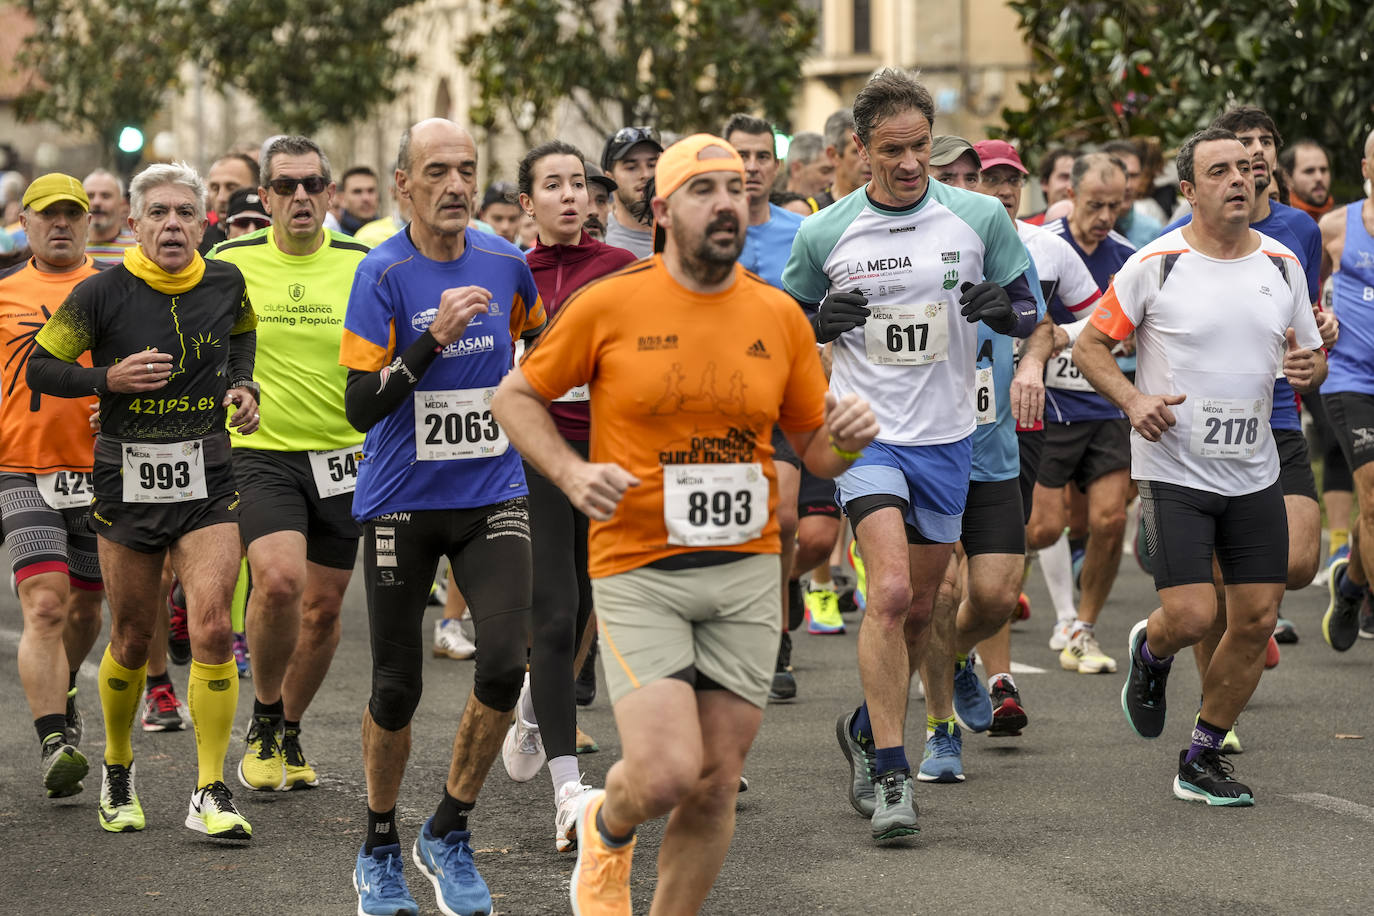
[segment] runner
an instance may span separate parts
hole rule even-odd
[[[1212,574],[1214,553],[1225,582],[1227,629],[1202,679],[1202,704],[1189,747],[1181,752],[1172,791],[1179,799],[1229,806],[1254,804],[1253,790],[1236,780],[1220,746],[1256,686],[1286,580],[1288,539],[1278,453],[1267,421],[1275,371],[1283,369],[1298,387],[1319,383],[1326,368],[1299,259],[1281,243],[1249,228],[1256,190],[1250,154],[1232,131],[1214,127],[1196,133],[1179,149],[1177,168],[1182,192],[1192,206],[1192,224],[1168,233],[1132,257],[1117,275],[1076,346],[1076,362],[1093,386],[1128,413],[1132,427],[1132,471],[1139,483],[1161,607],[1132,628],[1128,649],[1131,669],[1121,696],[1127,721],[1140,737],[1157,738],[1165,723],[1167,678],[1175,652],[1204,638],[1218,612]],[[1137,334],[1139,360],[1133,385],[1111,358],[1111,347],[1131,333]]]
[[[205,183],[189,165],[178,163],[149,165],[131,184],[131,220],[139,245],[128,250],[122,265],[99,273],[76,288],[37,335],[27,372],[33,390],[63,397],[100,396],[100,434],[95,445],[93,519],[112,620],[111,639],[100,665],[99,685],[106,739],[99,815],[102,829],[114,832],[143,830],[145,820],[135,787],[131,729],[142,692],[149,637],[166,602],[161,586],[164,553],[169,552],[188,599],[191,647],[188,704],[197,740],[198,777],[185,822],[187,827],[220,839],[249,840],[252,828],[235,807],[221,776],[239,690],[229,624],[229,606],[238,569],[238,506],[224,408],[234,406],[228,423],[242,434],[253,433],[259,425],[253,369],[256,319],[239,270],[231,265],[204,261],[196,250],[205,226]],[[88,349],[95,368],[75,365]]]
[[[644,189],[653,174],[657,160],[663,149],[657,130],[649,126],[630,126],[622,128],[608,138],[603,148],[600,167],[616,186],[611,210],[605,222],[604,243],[627,250],[638,258],[652,255],[652,235],[638,216],[643,204]]]
[[[533,630],[530,669],[515,716],[501,749],[506,772],[519,782],[534,778],[546,757],[554,791],[556,849],[569,851],[576,841],[574,815],[588,786],[582,784],[577,757],[577,728],[574,684],[576,650],[592,616],[592,592],[587,570],[587,517],[544,475],[526,461],[525,473],[529,494],[532,557],[535,570],[532,610]],[[560,306],[587,283],[635,261],[631,253],[593,240],[583,227],[589,211],[589,185],[580,151],[569,144],[554,139],[527,152],[518,169],[521,208],[539,224],[539,239],[525,257],[548,313],[555,316]],[[585,459],[590,428],[590,410],[585,390],[574,389],[549,406],[560,435]]]
[[[830,476],[844,469],[877,431],[868,407],[853,396],[828,406],[813,336],[792,301],[737,266],[748,217],[743,161],[724,139],[699,133],[671,146],[658,161],[652,205],[663,253],[589,286],[565,305],[550,331],[503,384],[493,408],[529,462],[547,472],[591,518],[589,560],[601,636],[615,663],[605,669],[625,756],[608,773],[606,790],[587,793],[577,823],[578,860],[569,890],[575,915],[629,914],[629,878],[636,826],[670,812],[659,855],[655,906],[689,913],[699,910],[719,871],[732,836],[737,783],[768,694],[779,633],[780,610],[775,478],[768,441],[776,421],[814,472]],[[592,409],[590,464],[558,435],[544,405],[566,390],[589,383]]]
[[[19,642],[18,669],[39,741],[42,781],[48,798],[60,798],[80,793],[90,764],[79,749],[84,726],[76,704],[76,674],[99,633],[102,590],[95,538],[90,526],[91,473],[93,446],[88,419],[97,402],[94,397],[44,402],[40,394],[30,391],[24,375],[30,346],[55,304],[64,300],[75,286],[98,271],[93,259],[86,255],[89,199],[81,184],[71,176],[55,172],[36,179],[24,192],[20,217],[33,257],[0,273],[0,329],[8,351],[0,369],[0,521],[23,617],[23,631]]]
[[[1348,651],[1361,633],[1361,608],[1367,604],[1369,570],[1374,570],[1374,465],[1369,464],[1374,455],[1374,418],[1374,326],[1372,322],[1374,297],[1374,131],[1365,139],[1361,169],[1367,196],[1323,216],[1320,225],[1323,247],[1323,270],[1332,277],[1334,311],[1341,324],[1341,334],[1332,350],[1330,375],[1323,386],[1323,403],[1353,474],[1359,510],[1351,535],[1351,547],[1348,558],[1331,563],[1329,585],[1331,600],[1322,624],[1324,638],[1336,651]],[[1370,633],[1374,633],[1374,622],[1369,622]]]
[[[364,572],[373,657],[372,692],[363,719],[362,747],[367,786],[367,833],[352,876],[360,914],[416,911],[404,878],[396,806],[410,748],[410,722],[421,697],[425,607],[439,558],[446,554],[473,619],[478,647],[473,689],[462,712],[440,804],[418,833],[412,855],[445,913],[490,913],[491,895],[473,861],[467,820],[507,730],[521,687],[529,638],[532,571],[525,481],[519,458],[485,405],[511,364],[514,340],[534,336],[544,325],[543,307],[526,263],[514,245],[469,226],[476,189],[477,152],[470,134],[452,122],[435,117],[406,130],[397,155],[396,185],[413,206],[413,222],[366,255],[353,278],[339,360],[349,371],[344,404],[350,424],[366,433],[352,513],[364,526]]]
[[[998,331],[1024,337],[1036,326],[1036,298],[1027,277],[1030,259],[999,204],[984,196],[930,182],[928,172],[934,104],[926,88],[900,70],[883,70],[860,91],[854,105],[855,140],[874,177],[864,188],[803,222],[783,277],[785,288],[812,313],[818,341],[835,341],[831,388],[836,395],[853,392],[872,397],[883,434],[837,482],[839,499],[853,526],[866,569],[867,609],[859,635],[859,664],[865,702],[837,723],[837,736],[851,767],[851,805],[871,819],[872,835],[881,840],[917,833],[914,787],[903,747],[909,682],[923,655],[933,600],[959,535],[971,467],[978,320]]]
[[[255,700],[237,776],[246,789],[283,791],[318,786],[318,775],[301,748],[302,717],[327,674],[339,638],[341,605],[354,565],[361,528],[350,515],[362,439],[345,418],[343,396],[346,374],[336,356],[354,273],[368,249],[346,235],[323,229],[323,219],[335,192],[327,157],[311,138],[281,135],[268,142],[263,155],[263,186],[256,191],[272,219],[271,227],[219,244],[209,256],[238,266],[259,317],[257,362],[267,421],[253,438],[238,443],[233,454],[235,474],[243,494],[238,521],[253,580],[246,619]]]

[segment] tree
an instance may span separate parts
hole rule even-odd
[[[801,60],[809,53],[817,34],[817,16],[798,0],[685,0],[486,0],[492,27],[469,37],[460,51],[460,60],[471,69],[478,96],[471,115],[474,123],[491,128],[503,113],[529,143],[535,126],[546,122],[558,102],[567,98],[594,129],[607,134],[625,125],[650,124],[668,131],[718,130],[732,112],[757,111],[777,123],[785,119],[801,81]]]
[[[110,154],[117,131],[126,124],[143,126],[159,112],[166,93],[179,88],[178,72],[187,61],[204,66],[215,84],[239,89],[254,99],[266,116],[286,130],[310,133],[325,123],[347,123],[362,117],[374,106],[392,99],[395,78],[414,62],[396,50],[397,21],[392,14],[417,0],[352,0],[342,9],[332,0],[26,0],[36,27],[23,43],[17,62],[34,77],[17,103],[20,116],[52,121],[69,128],[94,130]]]
[[[1077,0],[1012,0],[1032,53],[1036,77],[1019,86],[1026,108],[1003,111],[1008,133],[1029,149],[1042,150],[1058,142],[1081,143],[1131,135],[1154,135],[1172,147],[1232,104],[1254,104],[1266,109],[1288,141],[1311,136],[1333,151],[1333,166],[1349,178],[1357,166],[1364,139],[1374,124],[1374,69],[1369,62],[1368,36],[1374,33],[1374,7],[1356,8],[1346,0],[1236,0],[1220,5],[1202,0],[1084,2]]]

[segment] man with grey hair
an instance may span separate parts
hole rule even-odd
[[[90,227],[85,253],[101,265],[108,266],[122,261],[125,250],[135,244],[135,238],[128,224],[129,208],[123,180],[107,169],[97,169],[86,176],[83,186],[90,201]]]
[[[820,208],[817,199],[830,185],[836,168],[825,153],[825,140],[818,132],[804,131],[793,135],[785,163],[786,190],[806,198],[814,212]]]
[[[317,786],[318,778],[301,747],[301,718],[327,674],[340,634],[339,612],[355,561],[361,529],[350,514],[363,437],[347,423],[343,400],[346,372],[336,358],[356,267],[369,250],[346,235],[325,229],[322,222],[335,192],[329,161],[317,143],[304,136],[278,136],[265,145],[261,163],[263,182],[257,192],[272,220],[270,227],[219,244],[209,256],[238,266],[259,318],[257,366],[266,394],[268,419],[256,436],[236,443],[233,467],[243,495],[238,524],[254,582],[246,613],[255,699],[238,774],[240,783],[253,790],[282,791]]]
[[[131,731],[144,684],[150,636],[165,599],[160,587],[164,555],[168,553],[188,597],[191,650],[188,704],[197,739],[198,777],[185,821],[187,827],[217,839],[250,840],[252,827],[236,808],[222,775],[237,700],[238,680],[232,653],[229,609],[239,564],[238,503],[225,421],[244,435],[258,427],[257,387],[253,380],[256,320],[240,271],[229,263],[204,261],[196,250],[205,226],[205,184],[189,164],[150,165],[131,185],[132,225],[139,244],[129,249],[122,264],[95,275],[75,288],[36,336],[26,375],[33,391],[63,397],[100,396],[100,432],[95,445],[92,514],[112,621],[111,638],[100,665],[99,685],[106,735],[99,813],[101,828],[113,832],[141,831],[146,823],[136,790]],[[89,350],[92,368],[76,362]]]
[[[859,145],[856,140],[854,115],[849,108],[836,110],[827,118],[824,128],[825,154],[834,171],[830,188],[815,197],[819,208],[823,208],[844,197],[870,180],[872,175],[870,162],[861,154]]]

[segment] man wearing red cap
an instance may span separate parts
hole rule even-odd
[[[878,431],[872,412],[857,396],[828,400],[813,335],[793,301],[737,265],[749,218],[742,159],[724,139],[699,133],[672,146],[657,160],[653,201],[659,254],[584,288],[565,303],[557,321],[502,384],[491,407],[516,448],[591,518],[588,562],[623,756],[609,771],[605,790],[586,793],[577,829],[578,858],[570,889],[574,914],[629,914],[629,875],[636,826],[671,812],[660,849],[656,897],[687,913],[701,908],[730,843],[737,783],[770,689],[780,630],[777,493],[770,434],[776,422],[813,473],[829,478],[841,472]],[[592,420],[589,462],[578,457],[556,431],[547,411],[549,401],[578,385],[590,385]]]

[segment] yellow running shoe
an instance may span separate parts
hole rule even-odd
[[[135,790],[135,766],[132,762],[128,767],[117,764],[103,764],[100,798],[98,808],[101,828],[110,832],[131,832],[143,830],[145,826],[145,817]]]
[[[232,796],[227,786],[221,781],[216,781],[195,791],[191,798],[185,823],[188,828],[218,839],[243,840],[251,839],[252,831],[251,825],[237,810],[232,801]]]
[[[319,783],[317,773],[306,759],[300,744],[300,728],[285,728],[281,743],[281,749],[284,761],[285,777],[280,791],[287,791],[317,787]]]
[[[262,791],[278,791],[285,786],[285,759],[277,737],[277,720],[269,716],[254,716],[245,739],[246,747],[238,768],[238,779],[245,788]]]
[[[839,607],[838,596],[833,589],[824,588],[814,589],[808,588],[804,598],[808,619],[808,633],[815,635],[841,635],[845,633],[845,625]]]
[[[1085,629],[1078,629],[1070,636],[1069,641],[1060,654],[1061,668],[1083,674],[1115,673],[1117,669],[1116,661],[1102,650],[1093,633]]]

